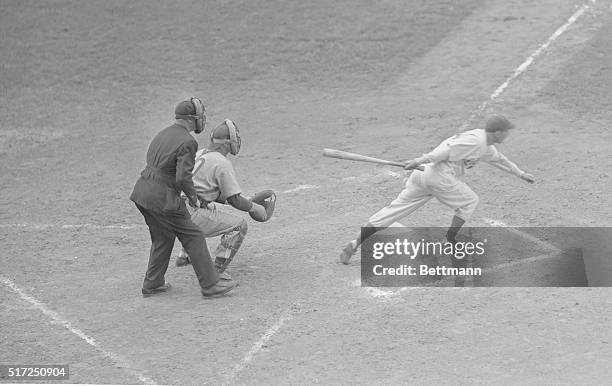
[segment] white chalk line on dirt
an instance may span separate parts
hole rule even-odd
[[[521,231],[506,224],[502,221],[488,218],[483,218],[484,222],[493,227],[499,227],[503,228],[510,233],[518,236],[539,246],[544,249],[554,253],[555,255],[559,253],[560,249],[550,243],[547,242],[525,232]],[[506,263],[508,266],[521,264],[530,262],[531,257],[526,259],[522,259],[519,261],[511,263]],[[473,286],[473,276],[466,276],[466,286]],[[497,265],[494,269],[501,269],[506,266],[503,264],[498,267]]]
[[[147,225],[129,224],[94,224],[90,223],[76,224],[51,224],[39,223],[35,224],[29,223],[16,223],[12,224],[0,224],[0,229],[24,229],[35,230],[58,229],[64,229],[71,230],[80,229],[103,230],[125,230],[144,229],[148,229]],[[281,194],[288,194],[306,190],[317,189],[321,188],[316,185],[308,185],[300,185],[288,190],[282,191]]]
[[[85,223],[83,224],[45,224],[41,223],[37,224],[23,223],[18,223],[16,224],[0,224],[0,228],[22,228],[34,230],[57,229],[91,229],[95,230],[114,229],[124,230],[141,229],[145,229],[148,227],[145,225],[123,225],[119,224],[111,225],[113,224],[106,225]]]
[[[409,287],[400,287],[394,290],[386,290],[375,287],[364,287],[366,293],[373,298],[380,300],[388,300],[398,295],[403,292],[413,290],[420,288],[438,287],[445,288],[441,284],[452,281],[455,276],[449,275],[435,282]],[[558,250],[555,252],[542,254],[505,263],[498,264],[491,267],[482,268],[482,274],[485,274],[520,266],[526,264],[531,264],[562,257],[562,251]],[[360,287],[362,282],[359,280],[353,285]],[[465,282],[465,287],[473,287],[473,282],[469,285]],[[456,287],[462,289],[463,287]]]
[[[226,377],[228,382],[233,382],[238,374],[244,370],[251,362],[256,354],[260,352],[267,344],[270,340],[283,326],[287,322],[293,319],[294,315],[300,311],[300,305],[293,304],[290,309],[286,310],[274,324],[252,345],[250,350],[247,353]]]
[[[498,86],[488,99],[479,105],[471,114],[468,120],[461,125],[459,131],[465,131],[471,121],[479,115],[509,87],[510,83],[520,76],[533,62],[539,55],[543,52],[573,24],[582,16],[589,7],[589,4],[594,4],[596,0],[591,0],[583,5],[569,17],[567,21],[561,26],[542,44],[517,67],[511,76],[508,77],[503,83]]]
[[[397,295],[401,292],[407,291],[415,289],[420,287],[400,287],[394,290],[388,290],[376,287],[362,287],[361,280],[356,280],[353,284],[354,287],[360,287],[364,289],[366,293],[373,298],[378,299],[382,299],[386,300]]]
[[[562,255],[561,250],[553,253],[543,254],[527,258],[520,259],[515,261],[495,265],[495,266],[484,268],[482,270],[483,273],[487,273],[506,269],[511,267],[518,266],[524,264],[529,264],[560,257]]]
[[[305,184],[307,185],[300,185],[294,188],[280,192],[283,194],[285,194],[297,192],[303,190],[317,189],[320,187],[316,185],[309,185]]]
[[[532,235],[522,231],[510,226],[499,220],[485,218],[484,221],[488,224],[494,227],[502,227],[510,233],[514,234],[523,238],[531,242],[536,244],[542,248],[550,251],[555,253],[560,252],[560,249],[550,243],[540,239]]]
[[[159,384],[151,378],[139,371],[134,369],[134,366],[121,356],[103,348],[99,342],[94,338],[77,328],[69,321],[60,316],[58,313],[48,308],[46,305],[24,291],[15,284],[13,280],[0,275],[0,281],[23,300],[29,303],[45,315],[50,318],[53,324],[59,324],[78,337],[83,340],[104,356],[110,360],[115,364],[137,378],[140,382],[151,385]]]
[[[509,232],[514,234],[533,243],[552,253],[550,253],[522,259],[512,262],[500,264],[493,267],[483,269],[483,273],[509,268],[509,267],[532,263],[542,260],[558,257],[562,251],[552,244],[527,233],[511,227],[500,220],[485,218],[484,222],[494,227],[503,227]],[[419,287],[414,287],[401,287],[397,290],[385,290],[374,287],[364,287],[366,294],[376,299],[388,299],[398,294],[403,291]],[[466,277],[466,286],[472,283],[473,277]],[[361,281],[357,281],[355,286],[361,286]],[[394,223],[393,226],[404,226],[399,223]]]
[[[24,229],[35,230],[58,229],[74,230],[79,229],[104,230],[123,230],[148,229],[147,225],[129,224],[94,224],[90,223],[76,224],[68,224],[32,223],[15,223],[11,224],[0,224],[0,229]],[[317,185],[303,184],[287,190],[281,191],[280,194],[290,194],[306,190],[314,190],[322,188]],[[401,178],[403,174],[387,170],[386,170],[372,176],[371,174],[368,178],[380,176],[396,178]],[[356,179],[358,177],[352,177]]]

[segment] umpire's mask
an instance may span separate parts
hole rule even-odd
[[[195,127],[194,132],[197,134],[201,133],[205,128],[206,122],[206,113],[205,106],[199,98],[195,97],[191,97],[189,100],[183,101],[178,104],[175,110],[175,118],[178,119],[195,120]]]

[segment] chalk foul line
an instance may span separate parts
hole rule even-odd
[[[96,339],[74,326],[73,323],[65,319],[59,314],[51,309],[31,295],[27,293],[17,286],[13,280],[0,274],[0,282],[25,301],[41,312],[51,320],[53,324],[57,324],[63,327],[87,343],[103,356],[111,361],[116,365],[135,377],[141,382],[145,384],[154,385],[159,384],[154,380],[147,376],[142,372],[138,370],[129,362],[124,358],[104,348]]]
[[[33,223],[16,223],[12,224],[0,224],[0,229],[30,229],[34,230],[57,229],[68,229],[72,230],[77,229],[90,229],[94,230],[115,229],[123,230],[142,229],[147,229],[146,225],[126,224],[93,224],[89,223],[77,224],[71,224]]]
[[[512,82],[522,74],[534,61],[543,52],[573,24],[581,17],[590,6],[596,2],[595,0],[591,0],[583,5],[571,15],[565,23],[561,26],[543,43],[516,68],[512,75],[511,75],[501,84],[496,88],[494,92],[490,95],[489,99],[480,104],[472,113],[467,121],[462,124],[459,131],[465,131],[469,124],[478,116],[507,89],[511,82]]]
[[[546,241],[540,239],[532,235],[510,226],[499,220],[485,218],[484,222],[491,226],[496,227],[502,227],[510,233],[514,234],[523,238],[537,245],[546,250],[557,253],[561,250],[554,245]]]
[[[147,229],[149,228],[145,225],[133,224],[94,224],[90,223],[74,224],[64,224],[42,223],[15,223],[11,224],[0,224],[0,229],[21,229],[36,230],[57,229],[76,230],[80,229],[101,230],[124,230]],[[288,194],[306,190],[319,189],[319,186],[315,185],[303,184],[305,185],[299,185],[294,188],[279,192],[282,194]]]
[[[320,187],[316,185],[310,185],[306,184],[304,185],[300,185],[294,188],[280,192],[283,194],[285,194],[297,192],[303,190],[317,189]]]
[[[301,306],[298,304],[294,304],[287,310],[285,310],[278,320],[253,344],[248,352],[232,370],[229,374],[226,375],[226,380],[230,383],[234,382],[238,374],[242,372],[251,362],[257,353],[263,350],[274,335],[289,321],[298,313],[301,312]]]

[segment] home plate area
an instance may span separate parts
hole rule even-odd
[[[521,228],[499,227],[465,228],[459,233],[455,246],[445,240],[446,228],[410,228],[392,227],[378,232],[363,243],[361,251],[362,287],[420,287],[424,286],[489,287],[588,287],[589,283],[583,252],[588,235],[584,229],[568,228]]]

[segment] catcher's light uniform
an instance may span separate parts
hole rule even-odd
[[[479,160],[491,163],[500,163],[506,166],[510,172],[516,175],[521,175],[522,171],[497,150],[494,145],[487,145],[487,136],[484,129],[475,129],[457,134],[445,140],[432,151],[424,155],[419,159],[427,162],[423,171],[414,170],[406,182],[405,187],[396,199],[373,215],[369,220],[372,227],[387,227],[418,209],[434,196],[442,203],[454,209],[456,216],[466,221],[471,217],[478,204],[478,197],[470,187],[460,179],[465,174],[465,170],[475,166]]]
[[[198,197],[203,203],[200,208],[190,210],[191,220],[198,225],[206,237],[212,237],[221,235],[221,241],[215,252],[215,264],[222,278],[226,280],[230,277],[223,273],[236,254],[247,232],[247,223],[242,217],[228,211],[230,207],[223,204],[227,203],[237,210],[247,212],[255,221],[266,222],[272,217],[275,207],[276,197],[273,191],[267,190],[258,193],[249,199],[242,196],[232,164],[227,158],[226,154],[238,155],[242,143],[238,127],[232,120],[226,119],[212,130],[208,150],[197,151],[193,175],[194,186]],[[187,265],[190,260],[183,249],[176,261],[177,266]]]
[[[194,184],[198,197],[206,203],[200,208],[189,208],[191,219],[202,231],[207,238],[221,236],[221,240],[215,252],[215,262],[219,271],[223,272],[235,255],[242,243],[248,229],[247,222],[240,216],[230,212],[228,206],[224,205],[227,198],[242,193],[232,163],[220,152],[203,150],[197,151],[193,177]],[[179,258],[183,258],[187,255],[183,249]]]

